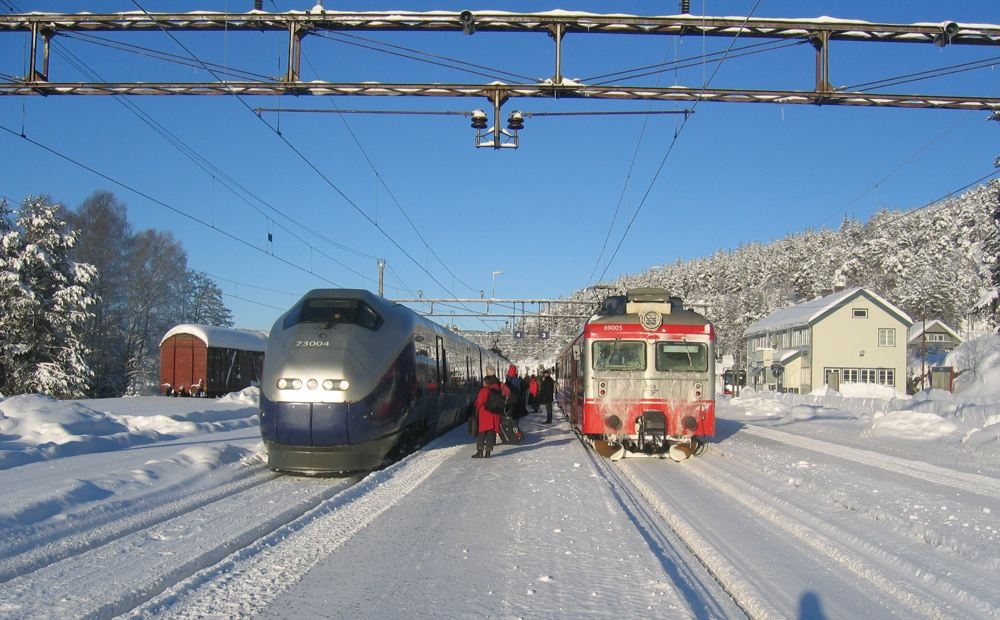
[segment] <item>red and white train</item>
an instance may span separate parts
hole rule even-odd
[[[594,444],[598,451],[615,460],[628,453],[668,455],[677,462],[705,451],[705,438],[715,435],[715,337],[713,325],[700,314],[683,308],[681,300],[662,289],[643,288],[607,298],[598,314],[587,320],[580,333],[561,353],[557,365],[560,404],[579,433]]]

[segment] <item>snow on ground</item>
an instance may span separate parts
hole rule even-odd
[[[582,447],[564,420],[546,428],[532,415],[522,423],[528,437],[522,445],[499,447],[491,460],[471,460],[471,439],[459,428],[416,454],[351,486],[356,479],[277,476],[267,470],[256,426],[256,390],[216,399],[158,397],[65,401],[30,394],[0,399],[0,461],[5,491],[0,506],[0,617],[326,617],[545,618],[634,616],[728,618],[744,613],[754,617],[997,617],[1000,607],[1000,355],[990,352],[957,380],[957,394],[932,389],[904,399],[864,385],[804,395],[743,394],[718,401],[718,432],[706,454],[683,463],[629,458],[613,466]]]

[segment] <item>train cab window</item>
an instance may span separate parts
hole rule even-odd
[[[285,329],[300,323],[322,323],[328,328],[338,324],[348,324],[355,325],[375,331],[382,325],[382,318],[367,304],[359,300],[313,298],[304,301],[289,313],[284,322]]]
[[[594,341],[593,346],[594,370],[626,371],[646,370],[646,347],[644,342],[613,340],[615,341]]]
[[[708,370],[708,348],[706,344],[702,343],[676,342],[658,342],[656,346],[656,369],[660,371],[677,372],[704,372]]]

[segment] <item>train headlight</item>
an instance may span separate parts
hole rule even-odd
[[[325,379],[322,385],[323,389],[330,391],[336,390],[345,391],[349,388],[350,382],[346,380],[341,380]]]
[[[606,381],[598,381],[597,392],[598,396],[602,398],[607,396],[608,386]]]
[[[318,386],[319,385],[317,380],[312,378],[307,381],[306,385],[309,390],[315,390]]]
[[[703,394],[703,385],[700,383],[694,383],[694,394],[695,398],[700,399]]]
[[[277,382],[277,388],[282,390],[289,389],[296,390],[301,389],[302,385],[302,380],[297,378],[279,378]]]

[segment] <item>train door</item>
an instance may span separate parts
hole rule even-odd
[[[448,375],[446,353],[443,340],[440,336],[436,336],[437,358],[437,385],[440,393],[445,393],[448,380]]]

